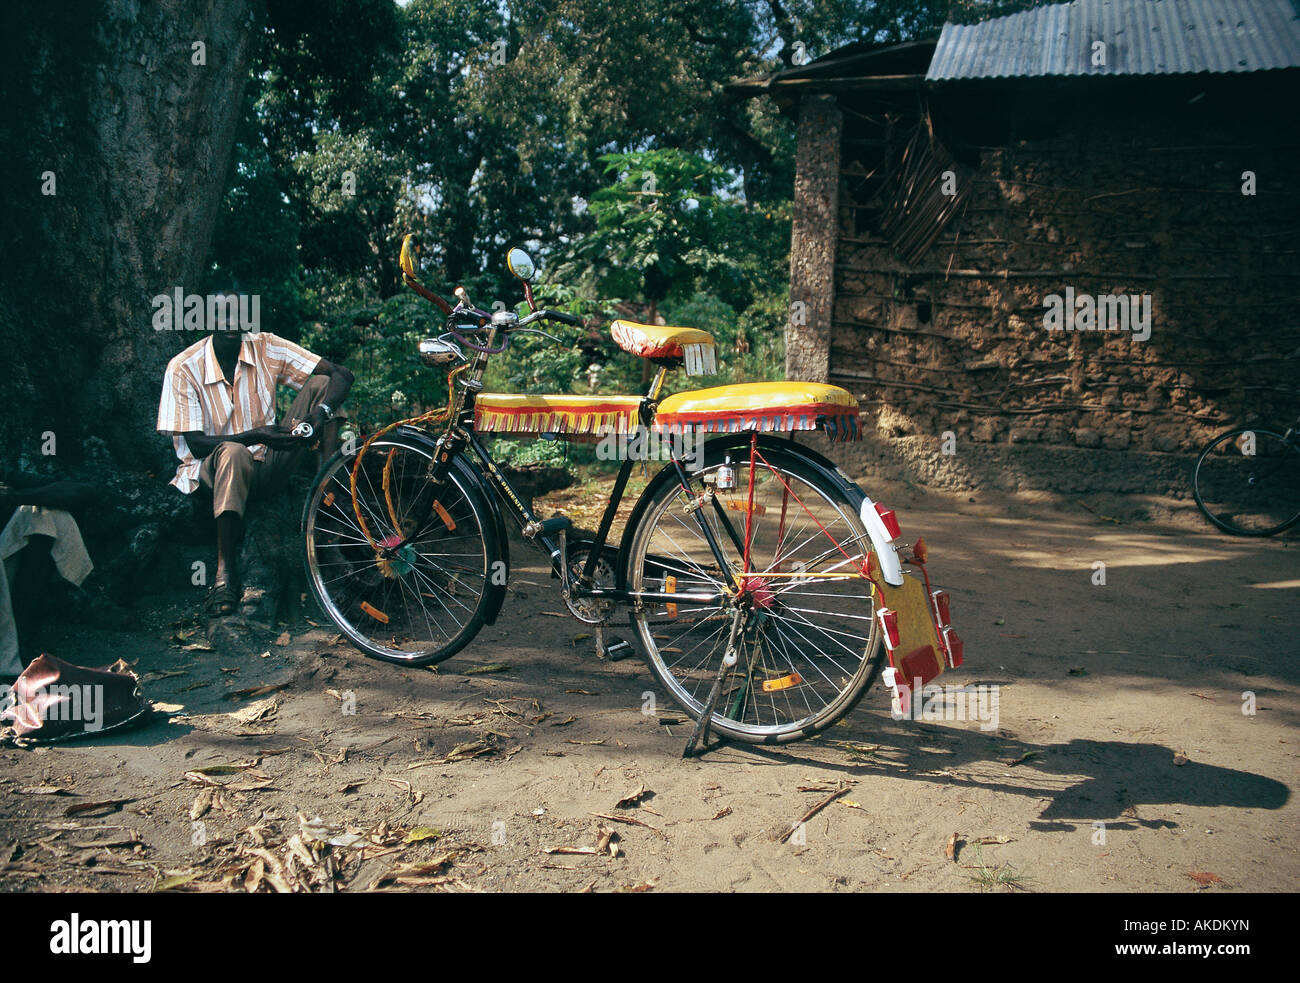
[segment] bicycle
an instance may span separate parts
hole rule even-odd
[[[1193,495],[1199,509],[1219,529],[1232,534],[1257,537],[1270,536],[1290,528],[1300,519],[1300,424],[1299,420],[1283,433],[1263,428],[1240,427],[1217,436],[1204,446],[1196,462],[1193,475]]]
[[[684,753],[693,755],[710,733],[756,743],[783,743],[816,735],[848,713],[880,674],[904,711],[913,691],[963,661],[963,645],[950,623],[948,595],[930,586],[923,538],[901,550],[896,515],[873,501],[824,455],[794,442],[794,431],[821,430],[837,440],[858,437],[858,405],[845,389],[811,382],[753,383],[661,396],[666,372],[681,366],[689,376],[715,372],[714,339],[698,329],[614,321],[610,329],[620,348],[650,359],[658,367],[645,396],[517,395],[482,392],[485,365],[524,333],[560,341],[532,326],[541,322],[582,325],[575,316],[537,306],[532,288],[535,265],[523,250],[510,249],[506,265],[522,285],[529,314],[476,309],[461,286],[454,306],[418,282],[409,235],[399,257],[405,283],[447,315],[446,332],[418,343],[419,357],[428,366],[448,367],[448,407],[393,424],[327,460],[309,490],[302,519],[307,575],[314,598],[346,638],[369,657],[414,667],[438,663],[457,653],[500,614],[510,571],[506,517],[547,554],[569,613],[595,628],[598,655],[614,661],[635,654],[627,640],[606,641],[605,630],[618,607],[627,607],[633,637],[655,678],[697,724]],[[568,517],[538,518],[478,438],[483,434],[593,440],[658,435],[670,444],[669,459],[637,500],[617,547],[606,542],[636,460],[625,454],[595,536],[574,538]]]

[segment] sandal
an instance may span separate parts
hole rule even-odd
[[[222,617],[235,613],[242,598],[243,591],[242,586],[228,581],[221,581],[212,587],[205,598],[203,609],[204,615]]]

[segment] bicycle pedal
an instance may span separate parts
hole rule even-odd
[[[616,639],[609,644],[604,648],[603,657],[610,662],[616,662],[633,657],[636,653],[631,643],[623,639]]]

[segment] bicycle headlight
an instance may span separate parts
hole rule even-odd
[[[432,366],[446,365],[462,359],[463,357],[458,347],[450,342],[434,338],[420,340],[418,347],[418,353],[421,360],[424,364]]]

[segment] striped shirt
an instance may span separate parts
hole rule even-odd
[[[232,435],[275,423],[276,386],[283,384],[301,390],[321,358],[292,342],[265,331],[244,334],[232,384],[225,377],[214,352],[210,336],[184,349],[169,362],[164,378],[156,430],[171,435],[180,463],[171,484],[187,495],[198,487],[201,461],[193,455],[182,434],[199,430],[207,436]],[[267,449],[263,443],[249,446],[255,460],[264,460]]]

